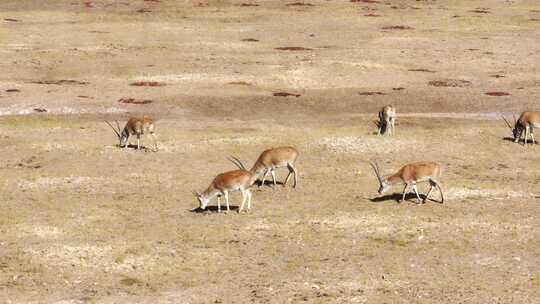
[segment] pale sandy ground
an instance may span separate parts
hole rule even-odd
[[[540,91],[540,5],[535,1],[383,1],[376,3],[352,3],[345,1],[304,1],[314,6],[288,6],[282,1],[77,1],[2,1],[0,5],[0,153],[0,187],[2,212],[0,216],[0,303],[535,303],[540,303],[539,146],[525,148],[506,139],[510,133],[498,116],[536,108]],[[299,188],[267,187],[253,190],[254,211],[244,215],[190,212],[198,205],[190,191],[203,189],[217,173],[235,168],[225,158],[235,154],[250,165],[264,148],[293,144],[299,149]],[[405,163],[422,160],[437,161],[445,167],[442,180],[447,202],[416,205],[413,200],[397,205],[393,193],[377,199],[377,182],[365,160],[378,159],[385,174],[391,173]],[[154,153],[119,149],[113,133],[102,120],[124,120],[135,113],[156,116],[161,151]],[[376,110],[386,103],[396,104],[399,114],[396,137],[376,137],[373,125]],[[157,87],[129,86],[135,81],[156,81],[166,85]],[[122,97],[153,101],[142,105],[118,103]],[[301,97],[273,97],[276,92],[300,93]],[[302,51],[279,51],[279,47],[310,48]],[[456,87],[435,87],[428,83],[440,81]],[[487,96],[486,92],[508,92],[509,96]],[[80,83],[44,84],[67,79]],[[383,29],[402,25],[409,29]],[[236,207],[240,196],[231,196]]]

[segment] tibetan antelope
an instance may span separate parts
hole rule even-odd
[[[252,194],[249,188],[254,182],[254,177],[252,173],[246,170],[233,170],[235,171],[230,171],[217,175],[205,191],[201,193],[195,191],[193,192],[199,201],[199,207],[203,210],[205,210],[211,199],[217,196],[218,212],[221,212],[221,196],[225,197],[227,212],[230,212],[229,201],[229,192],[238,191],[242,192],[242,202],[238,212],[239,213],[244,209],[244,205],[247,199],[247,208],[246,212],[249,212],[251,208],[251,200]]]
[[[379,122],[377,123],[378,127],[378,135],[383,135],[387,133],[390,135],[394,135],[395,125],[396,115],[396,111],[395,107],[391,105],[387,105],[382,108],[379,112]]]
[[[441,195],[441,203],[445,202],[442,189],[438,180],[440,178],[442,169],[439,164],[431,162],[423,162],[408,164],[404,166],[398,171],[396,173],[385,178],[382,177],[377,163],[369,161],[370,164],[376,175],[380,185],[378,192],[381,195],[390,189],[394,185],[404,184],[405,186],[403,190],[401,201],[404,201],[407,189],[411,186],[418,199],[419,203],[425,203],[428,199],[434,188],[437,187]],[[423,201],[421,199],[418,192],[417,184],[422,182],[429,182],[430,188]]]
[[[292,174],[294,178],[293,188],[296,188],[297,184],[297,170],[295,167],[295,163],[298,157],[299,153],[294,147],[280,147],[274,148],[263,151],[253,166],[249,171],[257,178],[262,174],[263,174],[262,180],[258,187],[265,184],[265,180],[269,173],[272,175],[273,185],[277,185],[275,173],[275,169],[283,167],[288,167],[289,172],[283,184],[285,187]],[[246,169],[242,163],[236,158],[230,160],[241,169]]]
[[[145,116],[141,118],[135,117],[130,117],[125,125],[123,130],[121,130],[118,121],[114,121],[116,122],[117,129],[110,123],[107,121],[105,121],[113,130],[116,134],[120,142],[119,146],[123,148],[128,146],[128,140],[131,135],[136,135],[137,139],[137,149],[141,149],[140,148],[141,135],[148,134],[152,137],[154,148],[153,152],[158,150],[156,135],[154,131],[155,127],[154,120]]]
[[[514,138],[514,142],[518,143],[524,132],[524,144],[527,145],[528,137],[530,137],[534,145],[535,143],[534,135],[533,133],[535,128],[540,128],[540,112],[525,111],[520,115],[519,119],[516,119],[515,115],[513,116],[514,120],[514,124],[513,128],[503,115],[502,117],[506,124],[510,129]]]

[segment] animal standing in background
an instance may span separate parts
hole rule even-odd
[[[242,192],[242,202],[238,212],[239,213],[244,209],[244,205],[247,199],[247,208],[246,212],[249,212],[251,208],[251,198],[252,194],[249,188],[254,182],[255,178],[252,173],[246,170],[233,170],[235,171],[230,171],[217,175],[206,190],[202,193],[193,191],[199,202],[201,210],[205,210],[211,199],[217,196],[218,212],[221,212],[221,201],[220,203],[221,195],[225,197],[227,212],[230,212],[229,201],[229,192],[238,191]]]
[[[503,119],[511,130],[514,138],[514,142],[518,143],[524,132],[524,145],[527,145],[528,137],[532,138],[532,143],[535,144],[534,133],[534,128],[540,128],[540,112],[524,111],[517,120],[514,114],[514,124],[513,128],[503,115],[502,117]]]
[[[395,129],[396,111],[395,107],[391,105],[387,105],[382,108],[379,112],[379,122],[377,123],[378,127],[378,135],[382,135],[386,134],[393,135]]]
[[[123,130],[121,130],[118,121],[114,121],[116,122],[117,129],[112,126],[108,121],[104,121],[115,131],[120,143],[119,146],[123,148],[128,146],[128,140],[131,135],[135,135],[137,138],[137,149],[140,149],[141,136],[145,134],[149,134],[152,138],[154,146],[154,151],[158,151],[157,140],[154,129],[155,129],[154,119],[145,116],[141,118],[135,117],[130,117],[127,122]]]
[[[287,167],[289,172],[283,184],[285,187],[292,174],[294,179],[293,188],[296,188],[298,180],[297,177],[297,170],[295,167],[295,163],[298,157],[299,153],[294,147],[279,147],[278,148],[274,148],[263,151],[253,166],[249,171],[257,178],[262,174],[264,175],[259,186],[264,185],[266,177],[270,173],[272,176],[274,186],[277,184],[276,179],[275,172],[276,168]],[[241,169],[245,169],[242,163],[235,157],[234,160],[230,160]]]
[[[418,199],[419,203],[425,203],[428,199],[434,188],[437,187],[441,195],[441,203],[445,202],[442,189],[438,180],[441,177],[442,169],[439,164],[431,162],[419,162],[405,165],[396,173],[386,178],[382,178],[377,162],[370,162],[380,184],[378,192],[380,195],[390,189],[390,187],[394,185],[405,184],[402,196],[402,201],[404,201],[407,189],[411,186]],[[424,200],[420,198],[417,187],[417,184],[422,182],[429,182],[430,188]]]

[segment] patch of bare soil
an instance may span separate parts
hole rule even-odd
[[[385,26],[381,28],[384,30],[413,30],[414,28],[410,26],[400,25],[394,25],[390,26]]]
[[[375,0],[350,0],[350,2],[356,3],[360,3],[373,4],[381,3],[381,1]]]
[[[377,91],[369,91],[365,92],[359,92],[358,95],[366,96],[381,95],[386,95],[385,93]]]
[[[292,93],[286,92],[277,92],[273,93],[273,96],[278,97],[297,97],[297,98],[301,96],[301,94]]]
[[[275,48],[276,50],[285,51],[311,51],[314,49],[303,47],[294,46],[292,47],[279,47]]]
[[[133,104],[138,105],[149,104],[153,102],[152,100],[146,99],[128,98],[122,98],[118,100],[119,103],[128,104]]]
[[[447,79],[443,80],[433,80],[428,82],[428,85],[436,87],[463,87],[470,86],[471,82],[466,80],[454,79]]]
[[[435,73],[437,72],[434,71],[429,69],[423,68],[416,68],[414,69],[408,69],[408,71],[417,72]]]
[[[130,84],[132,86],[136,86],[153,87],[157,87],[166,86],[166,83],[159,82],[155,81],[138,81]]]
[[[243,81],[235,81],[227,83],[230,85],[235,85],[248,86],[252,86],[253,84],[249,82]]]
[[[511,95],[511,94],[507,92],[497,91],[493,91],[491,92],[486,92],[485,95],[492,96],[507,96]]]
[[[74,80],[70,80],[63,79],[59,80],[53,80],[33,81],[29,82],[35,84],[54,85],[87,85],[88,83],[89,82]]]
[[[287,6],[314,6],[313,4],[304,2],[292,2],[294,3],[289,3],[285,5]]]

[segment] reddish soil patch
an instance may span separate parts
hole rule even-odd
[[[247,3],[243,3],[239,6],[244,7],[254,7],[259,6],[259,4]]]
[[[407,71],[418,72],[434,73],[435,73],[435,71],[423,68],[419,68],[417,69],[410,69]]]
[[[412,30],[415,28],[408,26],[399,25],[396,25],[392,26],[387,26],[381,28],[384,30]]]
[[[153,81],[138,81],[130,84],[130,86],[140,86],[151,87],[155,87],[166,86],[166,84],[164,83]]]
[[[10,93],[16,92],[20,92],[20,90],[18,89],[9,89],[5,90],[5,92]]]
[[[251,83],[244,81],[233,81],[235,82],[230,82],[227,84],[232,85],[239,85],[248,86],[252,86],[252,83]]]
[[[147,100],[131,98],[122,98],[118,100],[119,103],[130,104],[134,104],[138,105],[145,104],[149,104],[153,102],[152,100]]]
[[[381,15],[376,14],[372,13],[368,13],[370,14],[366,14],[363,16],[370,17],[380,17]]]
[[[430,81],[429,80],[428,85],[438,87],[463,87],[467,86],[471,84],[471,82],[466,80],[461,80],[449,79],[447,80],[436,80]]]
[[[497,91],[492,91],[494,92],[489,92],[485,93],[486,95],[491,96],[507,96],[511,95],[511,94],[507,92]]]
[[[380,1],[376,0],[350,0],[350,2],[355,3],[362,3],[373,4],[380,3]]]
[[[299,47],[279,47],[274,49],[277,49],[275,50],[288,51],[309,51],[313,50],[311,48]]]
[[[286,6],[314,6],[314,5],[310,3],[300,2],[296,2],[292,3],[286,4]]]
[[[301,96],[300,94],[297,94],[285,92],[277,92],[272,94],[274,95],[272,96],[281,97],[288,97],[290,96],[297,97],[297,98]]]
[[[18,19],[8,18],[4,18],[4,21],[11,22],[19,22],[19,20]]]
[[[245,38],[247,39],[243,39],[240,41],[249,42],[259,42],[259,41],[258,39],[250,38]]]
[[[357,94],[364,96],[382,95],[386,95],[385,93],[376,91],[370,91],[366,92],[360,92]]]
[[[36,84],[53,85],[86,85],[89,83],[88,82],[72,80],[46,80],[42,81],[33,81],[29,83],[32,83]]]
[[[138,10],[135,12],[142,13],[148,13],[152,12],[150,9],[146,8],[142,8]]]
[[[85,1],[87,2],[83,2],[84,6],[88,8],[93,8],[94,6],[93,2],[89,1]]]

